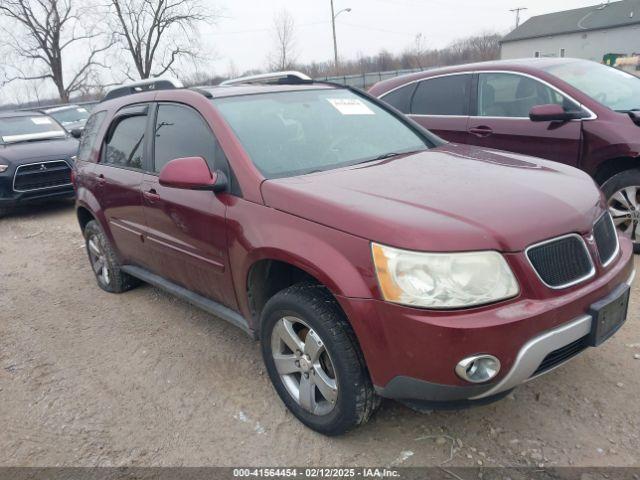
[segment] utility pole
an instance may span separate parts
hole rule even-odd
[[[520,8],[511,9],[510,11],[515,13],[516,15],[516,28],[518,28],[520,23],[520,12],[523,11],[528,10],[528,8],[524,7],[518,7]]]
[[[335,22],[336,18],[334,7],[334,3],[333,0],[330,0],[331,6],[332,29],[333,33],[334,55],[334,67],[336,71],[335,73],[337,74],[338,66],[338,52],[337,45],[336,26]]]
[[[337,75],[338,67],[338,52],[336,30],[336,20],[338,16],[342,13],[346,12],[347,13],[351,12],[352,8],[346,8],[339,11],[335,14],[334,5],[334,1],[330,0],[331,7],[332,25],[333,36],[334,52],[334,62],[336,73]]]

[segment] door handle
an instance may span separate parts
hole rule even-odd
[[[486,126],[479,126],[477,127],[473,127],[469,129],[469,132],[479,137],[485,137],[489,136],[493,134],[493,130],[490,127]]]
[[[152,188],[147,191],[143,191],[143,196],[145,199],[149,204],[153,204],[159,201],[160,200],[160,196],[154,188]]]

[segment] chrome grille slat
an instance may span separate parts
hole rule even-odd
[[[13,190],[17,192],[29,192],[63,187],[71,185],[71,167],[65,160],[54,160],[52,161],[37,162],[18,166],[14,175],[13,184]]]
[[[567,288],[587,280],[595,275],[595,267],[584,239],[579,234],[570,234],[542,242],[526,249],[525,253],[532,267],[542,282],[550,288],[555,289]]]
[[[608,265],[615,259],[619,250],[619,244],[617,232],[610,213],[606,211],[594,225],[593,233],[601,264],[606,267]]]

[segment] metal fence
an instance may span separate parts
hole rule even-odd
[[[406,69],[381,72],[365,73],[353,75],[324,77],[316,78],[319,81],[325,81],[337,83],[363,89],[366,89],[378,82],[406,74],[414,73],[426,70],[425,68],[418,68],[416,69]]]

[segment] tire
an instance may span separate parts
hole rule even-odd
[[[129,290],[139,285],[140,281],[122,271],[114,251],[109,241],[97,221],[91,220],[85,227],[84,231],[85,243],[88,257],[99,287],[108,292],[113,293],[121,293]]]
[[[279,396],[291,412],[306,426],[320,433],[330,436],[339,435],[358,425],[366,423],[380,403],[380,399],[375,393],[360,349],[354,333],[335,299],[324,287],[309,283],[300,283],[287,288],[273,296],[266,304],[261,317],[261,343],[263,358],[270,378]],[[290,346],[299,345],[291,332],[303,343],[297,355]],[[287,343],[282,340],[283,336],[288,338]],[[296,382],[298,382],[297,399],[296,394]]]
[[[633,169],[624,171],[613,176],[604,182],[602,189],[607,199],[611,213],[619,229],[628,237],[630,237],[634,245],[634,253],[640,254],[640,170]]]
[[[5,208],[0,208],[0,218],[2,218],[8,215],[10,211],[9,209]]]

